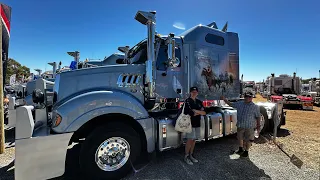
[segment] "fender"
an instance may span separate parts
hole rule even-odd
[[[129,116],[136,120],[149,118],[149,115],[138,99],[128,93],[121,91],[114,90],[112,91],[102,90],[90,91],[74,97],[68,100],[59,106],[54,108],[53,113],[53,117],[55,117],[57,113],[61,116],[62,122],[56,127],[52,128],[54,132],[60,133],[73,132],[77,130],[84,124],[94,118],[103,115],[113,113],[121,113]],[[53,124],[56,122],[53,120]]]
[[[265,108],[267,112],[268,118],[268,119],[272,119],[272,115],[273,117],[272,112],[274,111],[276,104],[277,103],[267,102],[256,102],[258,103],[254,103],[256,104],[260,107],[261,106]]]

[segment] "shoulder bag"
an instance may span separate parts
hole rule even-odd
[[[192,132],[191,117],[189,114],[184,114],[184,110],[186,102],[185,100],[182,111],[177,120],[175,126],[175,130],[183,133],[190,133]]]

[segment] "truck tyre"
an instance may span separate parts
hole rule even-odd
[[[280,113],[282,113],[280,118],[281,118],[278,127],[277,125],[277,130],[280,130],[281,126],[284,125],[285,125],[285,119],[286,121],[285,116],[282,108],[282,112]],[[274,122],[273,118],[271,122],[270,120],[270,127],[269,125],[270,132],[272,132],[273,134],[274,128]],[[272,113],[277,113],[275,111]],[[274,118],[274,114],[272,117]]]
[[[86,173],[87,179],[120,179],[126,176],[130,172],[131,168],[131,164],[135,161],[141,150],[141,144],[139,136],[134,129],[124,124],[120,123],[110,123],[104,126],[96,128],[86,139],[82,146],[79,159],[80,165],[81,170]]]
[[[281,120],[278,126],[278,128],[279,130],[281,126],[286,124],[286,116],[282,108],[281,116]]]
[[[261,131],[259,132],[263,133],[267,132],[269,127],[269,122],[266,109],[264,107],[260,106],[260,113],[261,117],[260,125],[261,127],[260,126],[261,130],[260,128]]]

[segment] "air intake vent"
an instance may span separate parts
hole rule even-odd
[[[141,79],[141,75],[137,74],[121,74],[118,78],[118,79],[117,83],[119,87],[130,87],[139,85],[139,83]]]

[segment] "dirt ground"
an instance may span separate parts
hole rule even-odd
[[[281,143],[286,151],[290,156],[293,154],[303,161],[304,165],[309,168],[316,169],[320,170],[320,111],[320,107],[313,107],[313,111],[298,110],[294,110],[284,109],[287,113],[286,120],[286,125],[282,126],[278,134],[277,141]],[[266,102],[267,100],[258,94],[254,101],[255,102]]]

